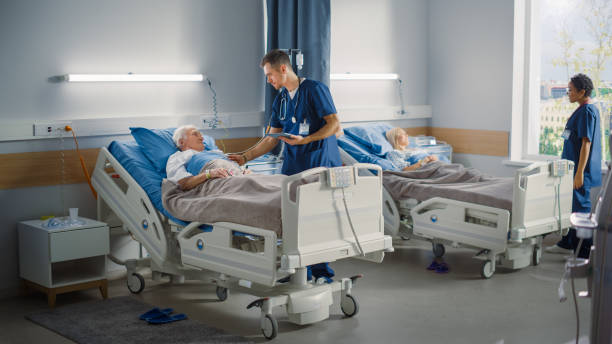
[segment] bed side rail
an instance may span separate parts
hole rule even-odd
[[[166,258],[167,254],[167,244],[162,223],[155,208],[146,193],[134,179],[112,155],[106,148],[102,147],[100,151],[92,177],[92,184],[98,194],[118,217],[139,242],[143,244],[154,261],[161,266]],[[112,172],[108,170],[112,168]]]
[[[284,182],[282,188],[283,250],[284,257],[281,261],[282,268],[291,268],[360,255],[362,249],[364,254],[370,254],[375,261],[383,260],[381,254],[376,258],[374,252],[392,249],[390,237],[384,235],[384,225],[382,213],[382,171],[379,166],[371,164],[356,164],[352,166],[355,183],[344,188],[331,188],[327,181],[328,168],[314,168],[289,177]],[[291,185],[310,176],[319,176],[315,181],[297,186],[294,202],[290,199]],[[343,199],[345,198],[355,232],[354,236],[346,212]],[[360,175],[360,170],[374,170],[378,175]]]
[[[510,220],[510,214],[508,210],[439,197],[435,197],[422,202],[411,210],[411,215],[414,225],[413,231],[415,235],[431,239],[442,238],[446,240],[470,246],[489,249],[494,252],[502,252],[506,249],[508,232]]]
[[[182,263],[186,266],[209,270],[272,287],[277,279],[277,237],[276,232],[239,224],[223,222],[213,223],[213,232],[203,232],[198,228],[201,223],[191,223],[180,232],[177,236],[180,246]],[[235,232],[253,235],[264,240],[263,250],[259,252],[249,252],[233,246],[232,242]]]
[[[519,241],[525,238],[552,232],[570,227],[569,218],[571,214],[574,163],[565,159],[547,162],[537,162],[516,171],[513,195],[511,237],[514,241]]]

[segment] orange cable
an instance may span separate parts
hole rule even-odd
[[[64,130],[69,131],[72,133],[75,143],[77,153],[79,156],[80,162],[89,186],[94,197],[95,198],[97,199],[97,193],[93,187],[90,176],[88,172],[85,164],[84,159],[81,154],[78,145],[78,141],[76,137],[75,131],[70,126],[66,126]]]

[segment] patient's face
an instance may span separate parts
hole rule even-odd
[[[408,136],[406,133],[403,132],[399,134],[397,138],[397,143],[400,147],[404,148],[408,146],[409,145],[409,141]]]
[[[182,151],[186,150],[191,149],[198,151],[203,151],[204,149],[203,137],[201,133],[196,129],[191,129],[187,134],[185,139],[183,140]]]

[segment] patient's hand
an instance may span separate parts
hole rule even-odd
[[[225,178],[230,176],[229,172],[226,169],[222,168],[215,168],[217,169],[213,169],[209,170],[209,171],[211,178],[211,179],[216,178]]]
[[[429,155],[431,156],[428,156],[424,158],[426,164],[427,163],[434,161],[437,161],[438,159],[438,157],[433,155]]]

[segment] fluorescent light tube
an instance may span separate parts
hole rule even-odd
[[[399,79],[398,74],[392,73],[364,73],[360,74],[356,73],[343,73],[341,74],[330,74],[330,79],[333,80],[395,80]]]
[[[68,82],[148,82],[171,81],[189,81],[202,82],[206,77],[202,74],[68,74],[64,76],[64,80]]]

